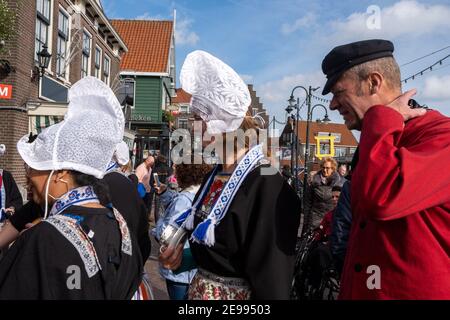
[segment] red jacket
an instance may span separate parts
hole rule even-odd
[[[324,241],[328,241],[332,231],[332,222],[334,211],[336,209],[334,209],[326,213],[321,222],[318,229],[317,233],[315,237],[315,240]]]
[[[353,220],[341,284],[340,299],[450,299],[450,170],[447,166],[450,160],[450,119],[435,111],[428,111],[426,115],[410,120],[404,124],[402,116],[394,110],[385,106],[374,106],[365,114],[359,148],[360,155],[358,165],[352,177],[351,197]],[[376,273],[380,276],[380,289],[373,286]]]

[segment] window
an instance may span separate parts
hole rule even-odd
[[[252,108],[252,116],[255,116],[258,112],[258,108]]]
[[[36,0],[37,11],[37,15],[35,33],[35,61],[38,61],[37,53],[41,51],[44,44],[48,45],[48,34],[50,23],[50,0]],[[51,51],[51,47],[47,50]]]
[[[178,119],[178,128],[183,129],[188,129],[188,119]]]
[[[351,147],[349,151],[351,155],[355,153],[357,148],[355,147]]]
[[[189,105],[180,105],[179,109],[180,111],[180,113],[189,113]]]
[[[335,138],[334,142],[336,143],[340,143],[341,141],[341,133],[322,132],[318,132],[317,136],[334,136]]]
[[[100,73],[101,67],[101,49],[97,46],[95,50],[95,77],[98,77],[96,78],[101,79],[101,71]]]
[[[123,106],[127,105],[128,106],[134,107],[134,99],[135,87],[135,83],[134,79],[127,79],[127,78],[122,80],[122,84],[119,87],[117,92],[117,96],[120,103]]]
[[[89,67],[90,49],[90,45],[91,39],[90,35],[86,32],[84,32],[83,35],[82,59],[81,74],[81,78],[82,78],[89,75]]]
[[[110,59],[106,56],[105,55],[104,61],[103,72],[104,78],[104,82],[109,85],[110,77]]]
[[[346,153],[347,149],[346,147],[335,147],[335,157],[345,157],[347,152]]]
[[[63,12],[59,10],[58,25],[58,37],[57,44],[56,67],[56,72],[58,76],[65,77],[66,75],[65,69],[66,63],[67,44],[69,39],[69,19],[67,15]]]

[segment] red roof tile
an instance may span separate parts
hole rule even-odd
[[[111,20],[112,24],[126,44],[129,50],[122,59],[121,64],[121,70],[128,70],[138,72],[154,72],[163,73],[168,71],[168,62],[173,26],[173,21],[130,20]]]
[[[178,89],[176,89],[176,97],[172,98],[172,103],[184,103],[188,104],[190,103],[191,95],[187,93],[183,90],[180,88]]]
[[[353,135],[351,131],[343,124],[331,123],[326,124],[324,123],[318,123],[314,121],[310,123],[310,133],[309,140],[310,144],[314,144],[317,142],[314,138],[319,132],[336,133],[341,133],[341,138],[340,142],[335,142],[335,145],[352,146],[357,147],[358,143],[356,139]],[[306,141],[306,121],[298,121],[299,125],[297,130],[301,143],[305,143],[303,142]]]

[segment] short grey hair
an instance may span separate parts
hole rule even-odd
[[[376,72],[380,73],[384,78],[386,82],[388,87],[395,90],[401,90],[401,77],[400,70],[399,66],[393,57],[385,57],[378,59],[372,60],[355,66],[350,69],[346,72],[346,75],[352,76],[360,82],[367,79],[371,73]]]

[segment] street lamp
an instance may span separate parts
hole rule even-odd
[[[35,66],[35,68],[33,71],[33,79],[38,79],[42,77],[45,73],[45,69],[47,69],[49,65],[52,54],[48,52],[48,48],[46,44],[44,44],[41,51],[37,53],[39,66]]]
[[[312,92],[318,90],[319,87],[313,89],[310,85],[308,89],[302,86],[297,86],[292,89],[290,97],[288,100],[288,106],[285,110],[290,114],[295,108],[296,112],[296,116],[292,115],[292,117],[294,124],[293,128],[294,136],[294,143],[292,144],[291,157],[294,156],[293,148],[295,143],[295,166],[292,161],[292,173],[295,178],[295,189],[298,194],[300,190],[298,175],[298,153],[299,155],[298,148],[298,129],[297,127],[300,116],[299,115],[300,109],[299,98],[295,99],[294,94],[295,90],[299,88],[303,89],[306,95],[306,99],[305,101],[308,107],[308,114],[309,116],[311,105],[311,100]],[[309,128],[307,122],[307,141],[309,137],[308,134]]]
[[[309,173],[307,164],[309,159],[309,138],[310,124],[312,120],[313,111],[318,107],[325,109],[325,115],[322,121],[326,124],[330,122],[326,107],[320,104],[317,104],[311,107],[312,93],[321,87],[312,88],[310,85],[308,89],[302,86],[294,87],[288,100],[288,105],[285,110],[290,114],[295,108],[296,112],[296,116],[292,115],[291,116],[294,121],[294,125],[293,132],[295,133],[291,149],[291,157],[295,156],[295,170],[294,167],[294,163],[291,158],[292,173],[294,176],[296,194],[300,194],[300,190],[298,172],[298,129],[299,113],[300,109],[299,98],[295,99],[294,95],[294,91],[299,88],[304,89],[306,96],[307,113],[306,130],[306,138],[304,160],[304,173],[302,193],[302,206],[304,211],[305,205],[305,198],[307,191],[307,182]],[[302,234],[308,230],[310,218],[309,215],[304,220],[305,222],[302,229]],[[294,153],[294,142],[295,144],[295,155]]]
[[[307,166],[309,159],[309,147],[310,149],[309,138],[310,124],[312,120],[313,111],[318,107],[322,107],[325,111],[325,115],[321,122],[327,124],[332,121],[328,118],[327,108],[321,104],[317,104],[312,107],[311,108],[311,104],[308,104],[307,120],[306,137],[305,149],[304,168],[303,194],[303,210],[305,210],[305,201],[304,201],[307,191],[307,183],[309,171]],[[308,212],[308,216],[304,216],[304,222],[301,234],[303,234],[308,231],[311,219],[311,212]]]

